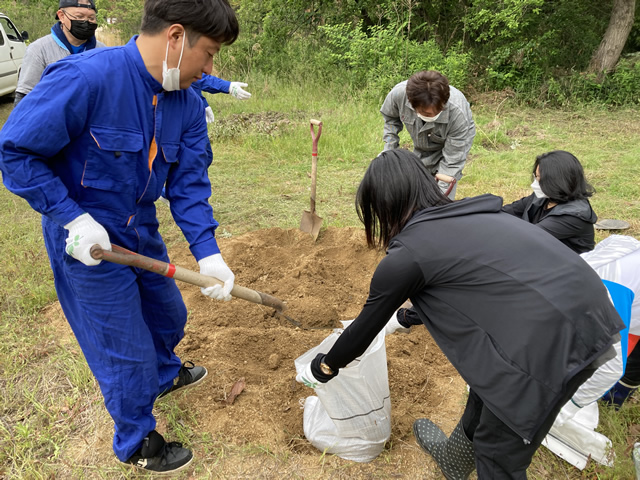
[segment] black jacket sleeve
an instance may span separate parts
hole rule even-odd
[[[528,206],[531,202],[530,196],[528,197],[524,197],[510,204],[502,206],[502,211],[517,217],[521,219]]]
[[[571,238],[582,233],[584,231],[586,222],[580,218],[570,215],[548,215],[536,224],[536,225],[560,240]]]
[[[388,255],[380,262],[372,278],[369,296],[361,312],[351,325],[345,330],[325,358],[325,363],[335,371],[345,366],[364,353],[380,331],[384,328],[392,315],[407,298],[424,287],[424,276],[408,250],[403,245],[397,245],[389,249]],[[314,370],[312,365],[313,374],[319,373]]]

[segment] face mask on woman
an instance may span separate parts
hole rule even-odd
[[[537,198],[548,198],[548,197],[542,190],[536,177],[531,185],[532,189]]]
[[[440,112],[436,115],[432,117],[428,117],[416,112],[416,115],[425,122],[435,122],[439,117],[442,112]]]

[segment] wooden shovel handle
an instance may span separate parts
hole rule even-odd
[[[451,192],[457,181],[455,177],[453,177],[447,189],[444,193],[445,196],[448,196]]]
[[[318,139],[319,141],[322,131],[322,122],[315,119],[310,119],[310,126],[312,141],[312,161],[311,182],[310,205],[310,213],[315,215],[316,203],[316,193],[317,171]],[[314,125],[318,127],[317,135],[314,130]]]
[[[150,271],[194,285],[204,288],[224,284],[218,279],[195,272],[188,269],[132,252],[122,247],[112,244],[112,251],[104,250],[97,244],[92,246],[90,253],[93,258],[99,260],[105,260],[113,263],[135,267]],[[270,295],[237,285],[231,291],[232,296],[254,303],[267,306],[273,308],[279,312],[283,312],[287,307],[282,301]]]

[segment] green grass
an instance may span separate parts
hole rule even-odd
[[[309,118],[323,120],[318,159],[317,212],[328,226],[359,226],[354,207],[354,193],[371,159],[382,149],[382,121],[377,106],[351,97],[336,86],[286,85],[269,78],[248,79],[252,99],[241,102],[227,95],[209,96],[217,121],[209,128],[215,157],[210,172],[213,189],[211,201],[222,235],[236,235],[253,230],[273,227],[298,228],[302,211],[309,208],[311,149]],[[70,439],[92,439],[96,425],[110,424],[99,391],[75,340],[62,339],[43,309],[57,299],[41,233],[39,216],[23,201],[0,187],[0,261],[4,272],[0,279],[0,360],[0,478],[133,478],[131,471],[113,461],[94,468],[68,463]],[[533,110],[508,103],[476,99],[473,109],[478,131],[470,160],[458,188],[458,198],[490,192],[510,202],[530,193],[531,167],[537,154],[562,148],[576,154],[597,191],[592,202],[599,217],[626,219],[632,228],[623,233],[640,237],[640,143],[640,112],[630,109]],[[158,408],[172,436],[199,450],[193,472],[194,478],[216,478],[225,474],[214,473],[232,459],[242,458],[263,469],[254,476],[300,478],[293,458],[275,454],[265,445],[233,446],[218,434],[197,433],[197,420],[170,398]],[[618,413],[602,407],[600,430],[613,440],[618,461],[613,469],[592,465],[582,473],[541,448],[529,470],[530,478],[633,478],[633,469],[628,450],[640,420],[637,399],[633,399]],[[329,456],[320,460],[316,478],[347,477],[358,469],[332,462]],[[167,208],[159,207],[163,235],[169,246],[185,243],[182,235],[170,219]],[[10,105],[4,102],[0,105],[0,118],[5,118]],[[110,439],[99,444],[103,457],[110,446]],[[403,133],[402,142],[409,145],[409,137]],[[598,231],[598,240],[608,235]]]

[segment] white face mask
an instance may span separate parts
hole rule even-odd
[[[169,46],[169,42],[167,42],[167,48],[165,58],[163,62],[163,67],[162,78],[163,76],[162,86],[165,91],[175,91],[180,89],[180,69],[179,69],[183,53],[186,34],[184,34],[183,39],[180,57],[179,59],[178,66],[175,68],[167,69],[167,63]]]
[[[531,187],[533,191],[537,198],[548,198],[548,197],[542,190],[537,179],[534,179],[533,184],[532,182]]]
[[[419,113],[416,112],[417,116],[425,122],[435,122],[439,117],[442,112],[442,111],[436,115],[432,117],[430,117],[424,116]]]

